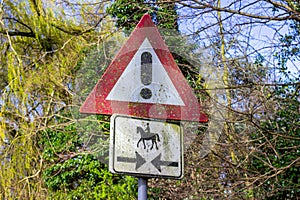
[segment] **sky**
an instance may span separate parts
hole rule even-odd
[[[243,56],[247,51],[247,58],[254,62],[255,59],[260,53],[265,59],[264,65],[274,68],[278,62],[274,56],[276,52],[280,52],[282,48],[275,48],[279,43],[279,41],[284,35],[289,33],[290,29],[289,24],[285,21],[279,21],[264,23],[255,23],[257,20],[236,15],[231,16],[227,13],[221,13],[222,19],[228,18],[223,23],[226,43],[235,42],[239,45],[232,45],[227,51],[227,57],[230,58],[230,55],[238,56],[237,55]],[[197,33],[196,41],[202,46],[206,46],[210,48],[209,45],[214,42],[220,39],[219,26],[217,23],[218,17],[216,12],[208,12],[201,15],[199,10],[184,9],[180,8],[178,12],[180,16],[179,22],[180,26],[180,31],[185,34]],[[258,3],[251,6],[244,11],[246,11],[252,14],[263,15],[274,15],[273,11],[269,5],[265,3],[260,3],[264,1],[257,1]],[[299,60],[290,60],[287,65],[290,72],[296,76],[300,73],[299,68],[300,63]],[[226,6],[232,3],[232,1],[221,0],[222,7]],[[253,0],[241,1],[245,4],[253,1]],[[230,9],[236,9],[236,5],[232,5]],[[230,35],[234,32],[234,36]],[[274,77],[276,80],[276,73]]]

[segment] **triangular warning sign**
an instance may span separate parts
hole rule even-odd
[[[197,99],[174,60],[165,43],[151,19],[150,15],[145,14],[131,34],[128,40],[123,46],[94,88],[80,109],[80,112],[85,113],[110,115],[115,114],[124,114],[147,118],[154,118],[176,120],[208,122],[207,116],[200,111],[200,106]]]
[[[150,103],[158,104],[177,105],[184,106],[184,103],[181,98],[163,66],[150,43],[147,37],[139,48],[130,62],[116,83],[107,97],[106,100],[123,101],[127,102]],[[151,67],[151,74],[148,69],[150,81],[148,85],[143,84],[142,78],[141,61],[141,55],[145,52],[150,53],[151,57]],[[147,98],[141,96],[141,91],[145,88],[149,89],[149,96],[151,91],[151,97]]]

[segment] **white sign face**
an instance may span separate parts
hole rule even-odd
[[[164,67],[160,61],[149,41],[146,37],[144,41],[116,83],[107,97],[106,100],[110,100],[130,102],[163,104],[172,105],[184,106],[183,101],[177,91]]]
[[[150,177],[183,178],[183,140],[182,129],[179,124],[136,118],[131,116],[117,115],[113,115],[111,119],[109,168],[112,173],[116,173],[127,174],[137,176]]]

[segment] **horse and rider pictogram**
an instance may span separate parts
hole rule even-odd
[[[140,142],[142,142],[144,146],[144,149],[146,149],[146,145],[145,140],[147,141],[148,140],[152,141],[152,147],[151,145],[150,150],[152,150],[155,144],[155,146],[158,151],[158,147],[157,142],[160,142],[160,138],[158,133],[153,133],[150,131],[150,127],[148,122],[146,125],[145,131],[142,127],[138,126],[137,127],[137,134],[141,134],[139,135],[141,136],[137,144],[137,149],[139,146]]]

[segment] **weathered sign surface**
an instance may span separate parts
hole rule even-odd
[[[130,116],[118,115],[113,115],[111,118],[110,153],[110,160],[109,165],[110,171],[114,173],[129,174],[137,176],[152,177],[158,177],[181,178],[183,175],[183,142],[182,129],[180,125],[175,123],[169,123],[161,121],[155,121],[148,119],[141,119]]]

